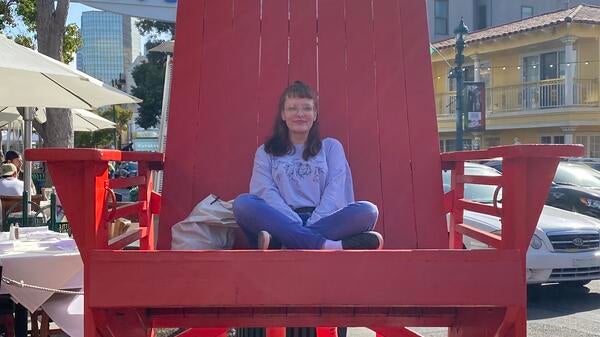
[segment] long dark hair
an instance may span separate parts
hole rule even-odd
[[[289,137],[289,130],[284,120],[282,120],[281,115],[285,107],[285,102],[287,98],[307,98],[313,100],[317,117],[309,131],[302,156],[305,161],[317,155],[321,149],[322,145],[319,129],[318,113],[316,96],[312,88],[301,81],[296,81],[286,88],[279,99],[278,112],[275,119],[273,134],[269,138],[265,144],[265,151],[275,156],[281,156],[294,153],[295,149]]]

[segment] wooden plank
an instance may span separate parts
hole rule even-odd
[[[129,251],[94,251],[91,256],[89,286],[85,291],[92,307],[175,307],[184,308],[213,307],[358,307],[377,307],[400,306],[404,307],[435,306],[491,306],[518,305],[526,299],[514,291],[525,287],[523,279],[513,276],[523,272],[519,252],[515,250],[478,250],[474,251],[456,250],[407,250],[403,251],[197,251],[157,251],[151,252]],[[119,275],[120,285],[116,290],[111,281],[114,275]],[[183,272],[194,277],[173,277]],[[345,275],[332,283],[332,275]],[[366,288],[365,284],[378,285]],[[477,271],[477,277],[473,277],[473,271]],[[289,268],[291,262],[295,268]]]
[[[202,72],[204,80],[200,89],[200,103],[194,118],[189,118],[190,123],[196,123],[197,130],[189,135],[194,135],[194,154],[187,156],[189,164],[193,165],[193,174],[185,177],[192,180],[185,182],[192,185],[192,194],[189,203],[195,204],[212,193],[226,200],[233,196],[224,194],[227,190],[227,180],[234,179],[232,174],[233,170],[229,163],[233,158],[228,156],[229,148],[237,146],[229,136],[228,130],[236,129],[237,119],[241,112],[231,110],[233,101],[237,100],[240,92],[234,80],[234,75],[231,69],[231,63],[237,61],[232,53],[234,37],[233,20],[234,0],[222,0],[220,1],[207,1],[206,6],[205,27],[205,43],[203,53]]]
[[[135,177],[131,177],[114,179],[109,180],[109,188],[114,189],[121,189],[129,187],[141,185],[146,183],[146,178],[143,176],[133,176]]]
[[[371,308],[367,311],[360,311],[350,308],[323,309],[319,308],[311,308],[301,315],[290,314],[287,308],[271,308],[263,313],[259,312],[260,308],[254,309],[250,308],[240,309],[211,308],[206,310],[149,309],[149,315],[155,327],[205,326],[216,327],[224,327],[239,326],[250,327],[281,326],[370,326],[374,325],[383,326],[394,326],[399,327],[404,325],[415,326],[435,326],[440,327],[451,326],[454,322],[456,309],[452,308]]]
[[[256,146],[263,144],[266,139],[272,132],[275,119],[279,120],[278,102],[280,95],[288,84],[288,36],[289,32],[288,17],[288,2],[280,0],[263,0],[262,5],[260,63],[260,68],[258,98],[258,107],[259,115],[256,122],[258,126],[258,134],[256,140]]]
[[[318,122],[321,128],[322,136],[335,138],[343,144],[346,151],[348,151],[349,141],[349,122],[347,102],[347,85],[348,77],[346,71],[346,38],[344,13],[345,5],[343,1],[327,0],[318,1],[319,20],[318,25],[318,43],[319,103]]]
[[[480,230],[472,226],[465,224],[457,224],[455,228],[458,232],[477,240],[490,246],[496,248],[501,248],[501,236],[496,235],[491,233]]]
[[[382,189],[381,184],[379,130],[377,118],[377,104],[375,74],[375,61],[373,49],[373,26],[371,1],[346,1],[347,56],[348,102],[350,139],[348,145],[349,161],[353,174],[355,189],[356,199],[370,201],[381,207],[382,203]]]
[[[43,149],[29,149],[25,150],[25,159],[32,161],[45,161],[49,162],[64,161],[138,161],[161,162],[165,159],[163,153],[153,152],[125,152],[114,150],[86,149],[49,148],[45,148]]]
[[[503,213],[503,208],[497,208],[492,205],[484,204],[472,201],[465,199],[460,199],[456,202],[455,206],[462,209],[476,212],[490,215],[494,216],[501,217]]]
[[[109,221],[129,215],[136,214],[142,209],[146,208],[146,201],[140,201],[138,202],[128,203],[124,205],[119,206],[115,208],[109,209]]]
[[[317,0],[289,0],[290,11],[289,52],[290,60],[288,81],[291,83],[296,80],[301,80],[310,85],[316,90],[318,90],[317,79],[317,49],[316,45],[317,13]]]
[[[148,228],[143,227],[141,228],[136,228],[128,231],[113,238],[108,241],[108,248],[114,250],[119,250],[134,242],[143,238],[148,234]]]
[[[442,161],[459,161],[476,160],[491,159],[500,157],[505,158],[541,157],[546,158],[559,157],[584,156],[584,149],[582,145],[559,145],[537,144],[526,144],[524,145],[512,145],[493,147],[487,150],[471,151],[448,152],[442,154]]]
[[[174,68],[171,95],[168,131],[169,139],[166,146],[166,151],[169,155],[165,162],[165,170],[163,188],[164,197],[163,204],[165,212],[161,213],[161,223],[159,227],[158,244],[158,249],[169,249],[171,242],[171,226],[187,215],[193,206],[192,193],[192,185],[188,179],[195,176],[192,161],[182,165],[182,159],[190,156],[190,147],[185,144],[196,145],[194,136],[200,133],[196,120],[198,113],[200,87],[203,80],[202,67],[204,63],[203,50],[205,42],[204,22],[205,18],[205,0],[197,1],[183,1],[178,6],[178,29],[185,34],[179,35],[175,50],[176,58],[174,62]]]
[[[406,101],[410,140],[414,203],[418,248],[425,248],[445,247],[447,238],[446,225],[444,217],[441,213],[433,210],[441,210],[443,206],[442,201],[443,189],[439,151],[437,124],[429,50],[429,40],[422,37],[428,30],[426,11],[426,3],[422,1],[400,1],[401,25],[403,49],[403,56],[402,61],[405,71],[405,79],[409,84],[406,88]]]
[[[373,1],[374,25],[374,48],[377,71],[376,83],[378,107],[376,117],[378,121],[381,157],[381,180],[383,203],[380,208],[386,212],[382,214],[383,220],[385,244],[386,248],[417,248],[417,231],[414,213],[413,188],[411,165],[411,146],[408,136],[406,97],[406,85],[404,64],[398,61],[403,57],[402,31],[400,23],[399,2],[394,0]]]
[[[222,117],[220,122],[223,126],[221,144],[229,144],[221,147],[218,159],[226,164],[221,174],[224,178],[219,180],[217,176],[211,178],[219,183],[219,196],[227,200],[233,199],[242,192],[248,192],[248,184],[252,171],[252,161],[256,148],[256,139],[258,132],[258,127],[256,121],[258,117],[258,97],[260,42],[260,0],[234,0],[233,22],[229,61],[229,75],[227,81],[230,88],[221,94],[228,103],[229,108],[226,114],[232,115],[233,119],[224,123]],[[235,83],[234,87],[230,83]]]

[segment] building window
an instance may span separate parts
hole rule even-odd
[[[448,29],[449,7],[449,0],[435,0],[434,6],[435,26],[435,34],[440,35],[448,35]]]
[[[448,152],[455,151],[455,140],[453,139],[440,139],[440,148],[441,152]]]
[[[540,139],[540,143],[543,144],[564,144],[565,140],[563,135],[557,135],[553,136],[541,136]]]
[[[525,19],[533,16],[533,7],[529,6],[521,6],[521,19]]]
[[[487,5],[478,1],[475,5],[474,11],[475,15],[474,19],[475,27],[476,30],[483,29],[487,27],[488,27],[487,20]]]
[[[587,157],[596,158],[600,158],[600,136],[593,135],[587,136],[575,136],[575,143],[584,145],[585,151]]]
[[[484,141],[485,147],[486,148],[495,147],[493,146],[498,146],[501,144],[500,137],[486,137]]]
[[[455,139],[440,139],[440,151],[443,152],[447,152],[456,151],[456,143]],[[473,140],[469,138],[464,138],[463,141],[463,148],[464,150],[468,150],[472,149]]]
[[[481,62],[479,68],[475,70],[474,65],[467,65],[463,67],[464,69],[463,74],[463,78],[465,82],[470,82],[475,80],[475,72],[478,71],[479,73],[479,78],[480,82],[484,82],[486,88],[489,88],[491,85],[491,66],[490,62]],[[456,91],[456,78],[449,78],[449,86],[448,84],[449,91]]]

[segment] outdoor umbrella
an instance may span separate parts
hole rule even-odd
[[[115,123],[96,114],[97,113],[82,109],[71,109],[73,120],[73,130],[81,132],[92,132],[104,129],[115,128]],[[0,108],[0,126],[13,121],[22,121],[22,119],[16,108],[10,107],[5,108]],[[34,112],[34,117],[38,122],[42,123],[46,122],[46,113],[45,109],[40,109]]]
[[[92,77],[71,68],[67,65],[18,44],[0,34],[0,85],[0,106],[25,107],[25,123],[24,144],[26,149],[31,146],[31,138],[33,107],[93,109],[107,105],[134,103],[139,103],[140,100],[111,87]],[[31,162],[25,162],[24,177],[25,186],[29,186],[31,177]]]
[[[25,107],[72,108],[94,109],[107,105],[134,103],[139,103],[140,100],[108,85],[90,76],[71,68],[67,65],[30,49],[19,45],[0,34],[0,91],[0,106]]]

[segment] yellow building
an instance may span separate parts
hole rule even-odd
[[[464,75],[466,81],[485,82],[486,91],[486,132],[464,134],[464,147],[485,148],[492,146],[519,143],[577,143],[586,145],[586,156],[600,158],[600,7],[581,5],[576,7],[542,15],[471,33],[466,39]],[[447,78],[453,65],[455,39],[449,39],[432,44],[438,52],[432,54],[433,79],[435,91],[441,150],[446,151],[454,150],[455,124],[455,80]]]

